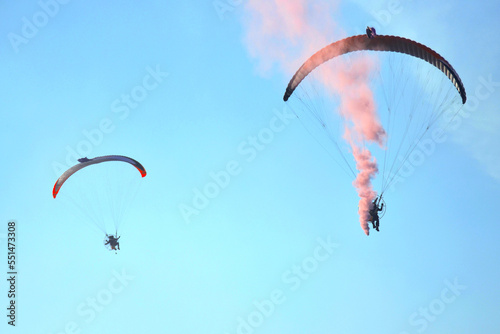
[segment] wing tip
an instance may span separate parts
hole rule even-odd
[[[142,169],[137,166],[133,166],[136,167],[139,172],[140,172],[141,176],[142,177],[144,178],[147,174],[147,173],[143,167]],[[141,166],[142,168],[142,165]]]
[[[290,96],[292,95],[293,91],[290,87],[290,84],[292,83],[290,82],[287,88],[283,97],[283,101],[287,102]],[[292,80],[291,81],[294,79],[292,77]]]
[[[54,184],[53,193],[53,198],[55,199],[59,191],[59,189],[57,189],[57,181],[55,185]]]

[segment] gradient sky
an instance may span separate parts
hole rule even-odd
[[[470,114],[446,134],[447,140],[385,198],[389,209],[381,222],[381,232],[366,237],[358,224],[357,197],[350,181],[298,121],[287,117],[282,97],[289,78],[273,67],[264,75],[245,45],[245,1],[168,1],[130,2],[70,1],[56,7],[51,0],[1,3],[0,125],[2,136],[0,254],[5,264],[7,221],[17,220],[18,291],[16,328],[7,325],[7,282],[0,283],[2,310],[1,333],[221,333],[500,333],[499,244],[496,237],[500,191],[500,140],[498,42],[500,2],[483,0],[480,6],[464,0],[431,5],[412,1],[342,1],[335,18],[345,35],[361,34],[368,23],[376,26],[379,33],[404,36],[424,43],[446,57],[460,74],[468,93]],[[50,193],[62,166],[71,166],[79,157],[71,152],[91,157],[118,153],[139,160],[149,172],[123,222],[122,251],[116,255],[102,247],[102,233],[79,220]],[[197,190],[204,189],[220,171],[232,171],[229,181],[187,222],[181,214],[182,205],[191,205]],[[147,96],[128,108],[121,96],[140,91],[146,77],[156,71],[158,80],[147,79]],[[275,124],[281,126],[259,150],[249,151],[251,139]],[[92,144],[85,135],[99,131]]]

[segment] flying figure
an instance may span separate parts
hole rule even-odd
[[[372,223],[373,228],[378,231],[379,231],[379,216],[378,212],[382,211],[384,207],[384,203],[381,203],[381,197],[378,197],[372,202],[371,207],[369,212],[370,216],[370,220]]]
[[[118,240],[120,237],[121,236],[114,237],[116,236],[106,234],[107,240],[105,243],[105,245],[107,245],[109,244],[111,248],[111,250],[120,250],[120,246]]]
[[[81,163],[82,163],[90,161],[91,159],[86,158],[88,157],[83,157],[85,158],[81,158],[77,160]]]
[[[366,34],[368,38],[373,39],[376,35],[376,31],[374,27],[369,27],[367,26],[366,30]]]

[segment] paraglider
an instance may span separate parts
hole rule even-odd
[[[125,211],[131,206],[140,184],[139,180],[145,177],[147,173],[141,163],[129,157],[116,155],[109,155],[92,158],[85,157],[78,159],[79,163],[66,170],[58,179],[55,184],[52,192],[54,199],[63,196],[72,212],[81,213],[85,222],[90,223],[102,231],[106,236],[104,244],[109,250],[120,250],[118,233]],[[57,196],[65,184],[64,195]],[[130,165],[139,171],[141,177],[132,169]],[[99,165],[99,169],[95,167],[88,168],[93,165]],[[110,229],[115,235],[107,234]]]
[[[381,203],[381,197],[378,197],[373,200],[371,207],[369,211],[370,216],[370,220],[374,229],[378,231],[379,231],[379,218],[380,220],[379,213],[381,211],[383,211],[384,207],[384,203]]]
[[[369,222],[378,231],[380,216],[379,212],[385,206],[379,205],[384,192],[406,177],[407,164],[417,160],[414,151],[427,143],[425,135],[438,123],[444,121],[450,122],[460,110],[467,99],[465,88],[458,74],[448,61],[429,47],[404,37],[377,35],[374,27],[366,27],[366,34],[349,37],[330,44],[315,53],[302,64],[289,81],[283,99],[291,108],[311,135],[318,136],[320,132],[326,132],[326,139],[332,141],[341,159],[336,161],[342,170],[351,177],[360,198],[359,211],[360,222],[365,234],[369,234]],[[380,182],[378,192],[372,182]]]
[[[121,237],[117,235],[115,236],[106,234],[106,237],[104,245],[106,246],[109,245],[111,251],[112,250],[120,250],[120,245],[118,241],[120,238]]]
[[[367,37],[371,39],[375,37],[376,35],[376,31],[374,27],[371,27],[367,26],[366,31]]]

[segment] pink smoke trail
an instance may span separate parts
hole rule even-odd
[[[338,3],[317,1],[314,5],[305,0],[249,0],[246,4],[246,36],[245,41],[251,56],[257,60],[259,70],[265,73],[277,66],[288,75],[293,74],[302,61],[324,46],[339,38],[342,33],[332,18],[335,16]],[[379,121],[372,91],[369,86],[369,78],[375,64],[365,57],[356,57],[346,71],[346,66],[339,66],[334,70],[325,67],[318,72],[320,82],[339,97],[340,106],[339,111],[346,118],[344,138],[349,144],[359,172],[353,183],[360,198],[359,207],[360,222],[365,234],[369,234],[368,222],[370,205],[377,194],[373,189],[371,181],[378,172],[377,164],[369,150],[364,147],[364,143],[371,142],[383,146],[386,134]]]
[[[360,219],[360,224],[366,235],[369,235],[369,229],[368,222],[371,218],[369,213],[372,201],[378,195],[373,189],[371,181],[376,175],[378,171],[376,159],[372,157],[371,152],[363,146],[363,142],[374,142],[383,148],[386,137],[386,133],[379,121],[372,91],[369,85],[369,79],[375,66],[371,59],[366,57],[358,57],[353,60],[353,64],[349,67],[343,66],[336,66],[334,71],[329,67],[321,71],[321,79],[323,84],[333,92],[338,94],[340,102],[339,112],[346,118],[344,133],[344,138],[350,145],[358,173],[353,183],[360,198],[358,211]]]

